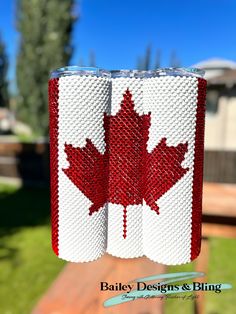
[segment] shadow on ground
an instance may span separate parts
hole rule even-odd
[[[49,188],[23,187],[15,190],[7,187],[0,190],[0,260],[9,259],[14,258],[17,252],[17,248],[7,246],[8,240],[7,242],[7,237],[19,231],[21,228],[42,225],[49,223],[50,215]]]

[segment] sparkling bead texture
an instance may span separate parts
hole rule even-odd
[[[114,78],[90,76],[78,76],[74,75],[51,79],[49,83],[50,140],[52,227],[52,240],[54,252],[60,257],[69,261],[82,262],[95,260],[107,252],[118,257],[132,258],[144,255],[154,261],[169,265],[175,265],[189,262],[197,257],[200,251],[201,233],[204,127],[206,84],[204,79],[192,76],[163,76],[143,78],[139,77],[118,77]]]

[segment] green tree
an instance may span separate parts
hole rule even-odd
[[[64,66],[68,64],[72,53],[71,36],[73,24],[76,19],[74,12],[74,0],[17,0],[17,27],[20,34],[20,45],[17,63],[17,83],[19,95],[18,104],[18,115],[24,122],[28,123],[37,134],[44,135],[48,134],[48,105],[47,84],[49,73],[53,69]]]
[[[96,56],[93,50],[91,52],[90,50],[89,59],[89,66],[92,67],[96,67]]]
[[[138,70],[144,70],[146,71],[160,67],[161,61],[161,50],[159,49],[157,49],[155,59],[153,63],[152,58],[152,50],[151,45],[148,45],[146,49],[145,53],[143,57],[139,57],[137,62],[137,66]]]
[[[157,49],[156,53],[155,64],[154,69],[160,68],[161,64],[161,50],[159,49]]]
[[[1,36],[0,38],[0,107],[7,107],[9,103],[8,85],[7,76],[8,64],[8,60],[5,49],[5,46],[3,42]]]
[[[139,70],[150,70],[151,64],[151,45],[148,45],[146,49],[145,54],[143,57],[140,57],[138,58],[137,67]]]
[[[177,55],[176,51],[174,50],[173,50],[170,56],[170,67],[176,68],[181,67],[181,62]]]
[[[148,45],[146,49],[146,52],[144,58],[144,70],[150,70],[151,64],[151,45]]]

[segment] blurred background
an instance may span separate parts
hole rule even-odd
[[[235,0],[162,1],[148,0],[144,1],[106,0],[9,0],[0,2],[0,314],[30,313],[37,303],[60,273],[65,264],[52,253],[50,241],[49,165],[47,84],[49,73],[53,69],[67,65],[94,66],[110,69],[138,68],[143,70],[154,69],[158,67],[185,67],[192,66],[205,69],[208,82],[206,122],[204,179],[207,187],[206,192],[206,232],[204,236],[207,240],[208,260],[202,267],[207,267],[209,279],[214,282],[226,282],[236,284],[234,264],[236,257],[235,222],[236,212],[236,38],[234,34],[236,11],[236,4]],[[207,294],[204,306],[204,313],[235,313],[235,289],[218,295]],[[171,300],[166,303],[166,313],[192,313],[192,304]],[[173,267],[167,271],[188,271],[193,269],[193,264],[180,267]],[[215,210],[211,200],[221,207]]]

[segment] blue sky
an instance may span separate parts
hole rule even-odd
[[[236,16],[236,0],[173,0],[169,1],[149,0],[81,0],[77,7],[80,11],[80,19],[75,26],[73,36],[73,42],[75,49],[71,64],[77,64],[82,57],[85,66],[88,62],[88,57],[91,50],[95,51],[97,66],[105,68],[135,68],[137,64],[137,57],[144,54],[147,45],[151,43],[154,56],[156,50],[161,49],[161,66],[168,66],[171,53],[174,49],[183,66],[189,66],[206,58],[218,57],[236,60],[236,28],[235,24]],[[13,83],[15,75],[15,60],[18,43],[18,38],[15,28],[15,0],[0,1],[0,31],[5,42],[10,60],[9,79]]]

